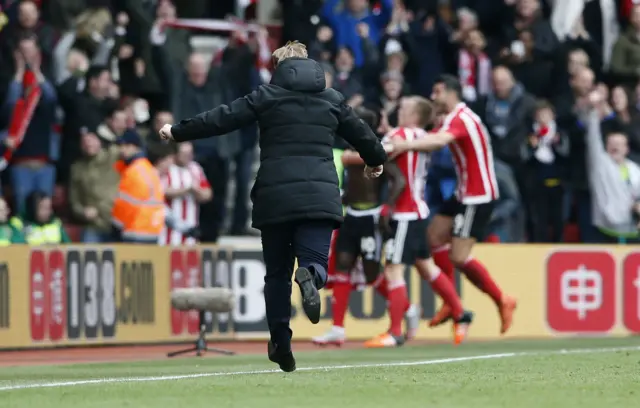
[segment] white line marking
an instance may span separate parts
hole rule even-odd
[[[296,371],[327,371],[347,369],[400,367],[434,365],[493,359],[500,359],[517,357],[551,355],[578,354],[608,353],[626,351],[640,351],[640,346],[630,346],[626,347],[592,348],[563,349],[550,351],[514,352],[508,353],[479,355],[437,359],[407,362],[372,363],[307,367],[300,367]],[[128,383],[135,382],[151,382],[228,376],[251,375],[282,373],[279,369],[240,371],[158,376],[136,377],[106,378],[37,383],[28,383],[0,386],[0,392],[18,390],[42,388],[52,388],[69,387],[98,384]]]

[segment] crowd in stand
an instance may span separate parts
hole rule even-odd
[[[322,62],[328,84],[341,92],[353,107],[362,106],[380,113],[380,133],[396,125],[399,100],[405,95],[429,96],[434,81],[442,72],[458,75],[467,104],[482,118],[491,136],[501,198],[492,220],[494,235],[504,242],[637,242],[640,185],[640,93],[640,5],[631,0],[281,0],[282,41],[299,40],[308,46],[310,57]],[[141,141],[152,156],[159,127],[230,101],[251,91],[263,81],[256,63],[259,45],[266,33],[232,32],[227,47],[212,61],[191,50],[190,31],[166,25],[178,17],[193,16],[205,1],[175,2],[168,0],[117,0],[1,1],[0,59],[0,97],[4,101],[1,118],[0,152],[8,166],[1,174],[4,189],[0,203],[0,244],[10,236],[33,243],[69,239],[60,220],[85,234],[68,234],[88,242],[109,241],[111,208],[119,178],[112,165],[119,158],[115,145],[122,138]],[[200,200],[200,239],[214,243],[223,231],[235,235],[248,234],[248,198],[258,135],[256,127],[223,136],[194,142],[193,160],[213,189],[213,200]],[[434,209],[455,191],[456,176],[448,150],[433,154],[427,186],[427,200]],[[232,177],[236,186],[232,215],[226,212],[227,188]],[[35,110],[28,110],[30,86],[36,85]],[[203,196],[199,182],[180,193]],[[26,129],[22,141],[12,137],[23,122]]]

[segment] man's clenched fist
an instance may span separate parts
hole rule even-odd
[[[173,136],[171,132],[172,125],[168,124],[166,124],[160,129],[159,134],[162,140],[167,141],[169,141],[173,140]]]

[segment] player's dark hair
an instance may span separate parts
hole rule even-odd
[[[462,99],[462,88],[460,82],[458,78],[452,75],[448,74],[442,74],[436,79],[435,84],[443,84],[448,91],[454,91],[459,99]]]
[[[378,125],[378,117],[375,112],[363,107],[359,107],[354,110],[357,116],[362,120],[375,132]]]

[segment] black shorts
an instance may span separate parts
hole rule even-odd
[[[336,253],[346,253],[361,257],[362,261],[381,263],[381,259],[383,238],[378,226],[379,214],[379,209],[361,211],[348,209],[341,227],[339,231],[336,243]]]
[[[439,214],[453,219],[452,236],[462,238],[474,238],[478,241],[483,241],[486,237],[488,227],[495,205],[495,201],[479,204],[462,204],[454,195],[444,203],[440,209]]]
[[[385,236],[385,257],[387,264],[396,264],[413,265],[419,259],[428,259],[430,254],[426,233],[428,223],[426,219],[418,219],[416,220],[392,220],[390,224],[391,228],[391,233]]]

